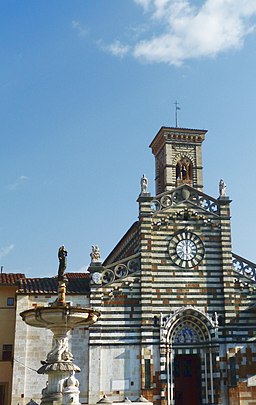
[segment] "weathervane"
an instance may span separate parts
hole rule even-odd
[[[174,103],[175,107],[175,119],[176,129],[178,126],[178,111],[182,109],[179,107],[179,103],[177,101]]]

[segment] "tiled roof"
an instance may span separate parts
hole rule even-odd
[[[109,265],[110,264],[116,261],[121,260],[126,257],[131,256],[136,253],[138,252],[139,240],[138,242],[139,234],[139,221],[135,221],[132,225],[117,244],[104,261],[103,266]]]
[[[50,277],[46,278],[26,278],[20,281],[18,293],[25,294],[32,294],[30,293],[39,294],[57,294],[57,277]],[[68,278],[67,289],[67,294],[87,294],[90,290],[90,273],[66,273],[66,277]]]
[[[19,280],[25,278],[25,274],[17,273],[1,273],[0,276],[0,284],[5,285],[13,285],[13,286],[18,284]]]
[[[68,279],[71,278],[78,278],[83,279],[90,278],[90,273],[65,273],[65,274]]]

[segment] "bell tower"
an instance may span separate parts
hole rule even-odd
[[[150,146],[155,157],[155,183],[156,195],[162,194],[163,192],[172,190],[177,187],[183,184],[187,184],[203,192],[202,159],[202,142],[204,141],[207,130],[190,129],[167,127],[162,127],[157,134],[151,143]]]

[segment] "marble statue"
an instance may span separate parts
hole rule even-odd
[[[219,196],[221,197],[225,197],[226,195],[226,185],[223,179],[221,179],[219,183]]]
[[[148,180],[144,174],[143,175],[141,179],[141,194],[145,194],[149,191],[147,189],[148,187]]]
[[[68,339],[67,337],[53,338],[53,346],[52,350],[48,353],[47,358],[47,362],[50,363],[69,361],[71,362],[73,360],[73,356],[68,347]]]
[[[63,389],[62,393],[63,395],[63,399],[62,404],[64,405],[69,404],[80,405],[79,398],[79,381],[75,378],[74,371],[73,371],[71,375],[66,379],[64,380],[63,385]]]
[[[93,245],[92,248],[92,250],[90,254],[91,260],[92,263],[98,262],[96,263],[100,262],[100,250],[98,246],[97,245]]]

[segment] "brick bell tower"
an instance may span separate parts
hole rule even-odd
[[[166,191],[170,191],[183,184],[187,184],[198,190],[203,191],[202,160],[202,142],[204,141],[207,130],[190,129],[167,127],[162,127],[157,134],[150,145],[150,146],[155,157],[155,182],[156,196]]]

